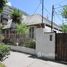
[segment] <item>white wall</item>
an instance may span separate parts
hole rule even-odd
[[[45,26],[44,30],[43,28],[44,32],[51,32],[51,28],[47,26]],[[55,33],[61,33],[61,30],[60,32],[58,28],[58,30],[54,29],[52,30],[57,32]]]
[[[43,28],[44,32],[51,32],[51,28],[46,26],[45,26],[44,30]]]
[[[20,46],[15,46],[11,45],[13,46],[9,45],[7,46],[11,48],[11,50],[13,50],[18,51],[31,54],[35,55],[36,51],[35,53],[35,49],[28,48]]]
[[[42,28],[37,28],[36,31],[36,53],[38,57],[45,57],[51,59],[55,59],[55,33],[48,33],[47,31],[45,34]],[[52,41],[50,41],[50,35],[54,36],[52,37]]]

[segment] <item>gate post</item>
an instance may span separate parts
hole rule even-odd
[[[44,32],[44,29],[42,28],[36,28],[36,53],[38,57],[44,57],[50,59],[55,59],[55,33],[48,32]]]

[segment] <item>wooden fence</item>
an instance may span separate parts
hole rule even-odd
[[[56,60],[65,61],[67,62],[67,33],[56,33],[56,53],[55,51],[56,56]]]

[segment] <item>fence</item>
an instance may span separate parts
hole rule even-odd
[[[32,40],[27,33],[25,36],[25,34],[23,35],[21,34],[11,33],[9,34],[4,34],[4,38],[5,38],[3,41],[3,42],[8,43],[13,43],[11,44],[16,45],[17,41],[18,42],[20,46],[21,44],[23,47],[23,44],[28,43],[29,43],[30,40]]]
[[[57,35],[57,32],[55,38],[56,36],[56,41],[55,45],[56,43],[55,49],[56,47],[56,53],[55,51],[56,55],[56,60],[65,61],[67,61],[67,33],[58,33]]]

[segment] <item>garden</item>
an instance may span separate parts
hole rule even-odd
[[[30,31],[31,27],[26,24],[25,24],[25,22],[22,22],[22,18],[21,18],[23,15],[20,10],[15,8],[13,11],[10,15],[12,19],[12,24],[15,24],[14,28],[11,28],[11,30],[10,29],[5,29],[5,31],[4,32],[6,31],[8,33],[4,35],[4,39],[2,40],[3,43],[7,44],[7,45],[22,46],[22,47],[28,47],[28,48],[32,48],[35,49],[35,45],[36,45],[35,40],[34,38],[30,37],[31,35],[34,35],[30,33],[33,33],[33,30]],[[14,28],[16,28],[14,29]],[[9,30],[7,31],[7,30]],[[3,33],[4,34],[4,33]]]
[[[35,49],[36,45],[35,47],[36,44],[34,39],[29,37],[29,33],[30,27],[23,23],[22,20],[22,14],[20,10],[15,8],[14,10],[13,8],[13,12],[10,14],[11,20],[12,18],[12,23],[16,24],[15,25],[14,29],[15,27],[15,31],[13,28],[8,30],[8,29],[3,30],[4,24],[3,26],[3,21],[2,16],[1,14],[0,28],[0,67],[6,67],[3,63],[2,65],[2,61],[4,61],[8,56],[9,54],[10,56],[10,47],[8,47],[8,45],[19,46],[30,48],[31,48]],[[3,8],[6,6],[7,0],[1,0],[0,3],[0,15],[3,11]],[[6,34],[4,33],[6,30],[7,33]],[[10,32],[9,33],[9,31],[10,31]]]
[[[4,64],[0,63],[0,67],[6,67]]]
[[[3,61],[7,58],[10,53],[10,48],[4,44],[2,43],[0,43],[0,67],[5,67],[5,65],[1,63]]]
[[[1,14],[0,20],[1,18],[0,25],[0,67],[6,67],[3,63],[2,65],[2,61],[6,59],[6,58],[10,53],[10,48],[3,43],[2,44],[2,39],[3,41],[4,37],[1,32],[2,32],[2,26],[3,28],[2,21],[2,14],[1,13],[3,12],[3,8],[6,6],[7,0],[0,0],[0,16]]]

